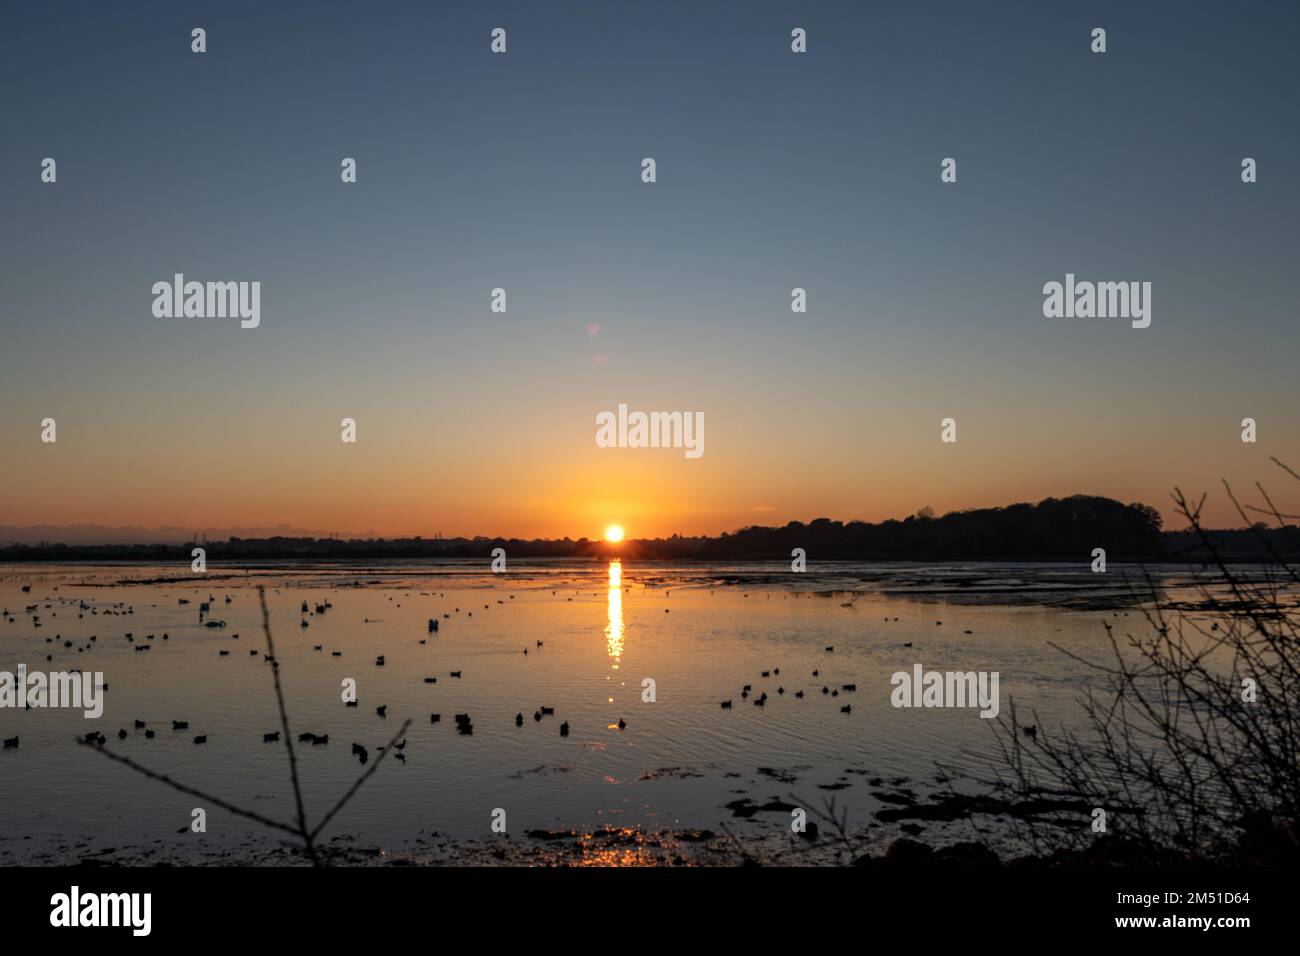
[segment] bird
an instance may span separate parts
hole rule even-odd
[[[777,689],[778,694],[782,695],[785,693],[784,688],[785,687],[781,686]]]
[[[725,700],[721,702],[721,709],[732,709],[732,700]]]
[[[826,652],[833,652],[834,650],[834,646],[826,646],[825,649]]]
[[[1036,738],[1037,730],[1036,724],[1022,727],[1023,732],[1027,737]]]
[[[276,742],[279,740],[280,736],[279,732],[274,732],[270,733],[264,733],[263,738],[264,742]]]
[[[462,675],[462,671],[454,671],[450,672],[450,676],[454,678],[460,679]]]
[[[424,677],[424,683],[428,684],[432,684],[437,682],[437,677]]]
[[[230,651],[226,650],[219,650],[219,656],[228,656]]]
[[[382,705],[378,707],[377,706],[376,711],[377,715],[381,717],[386,717],[386,709],[387,705]]]
[[[617,725],[618,729],[622,730],[626,728],[626,721],[621,717]]]
[[[554,707],[549,707],[543,706],[539,708],[542,715],[554,715]]]
[[[146,729],[145,734],[146,739],[153,739],[155,736],[155,731]]]
[[[189,725],[187,721],[177,721],[173,720],[172,723],[173,730],[177,730],[188,729]]]
[[[376,666],[384,666],[385,662],[384,655],[379,655],[376,660]]]
[[[208,739],[207,735],[199,735],[194,737],[194,744],[198,745],[205,744]]]
[[[298,742],[314,742],[315,736],[313,733],[307,732],[305,733],[301,733],[298,738]]]
[[[368,750],[363,746],[354,742],[352,746],[351,753],[359,757],[360,763],[365,764],[368,759]]]
[[[441,715],[438,713],[431,713],[430,720],[431,724],[434,723],[439,723],[441,720]]]
[[[147,724],[143,721],[136,719],[134,722],[134,727],[137,729],[143,729]]]
[[[535,711],[534,716],[534,720],[538,722],[542,719],[542,713],[539,711]]]
[[[851,704],[846,704],[840,708],[842,713],[851,713]]]
[[[804,696],[804,692],[801,690],[796,692],[795,697],[801,700]]]
[[[567,737],[569,734],[569,725],[567,721],[566,721],[561,724],[560,733],[562,737]]]
[[[522,712],[516,714],[515,722],[516,726],[522,726],[524,720]]]
[[[5,738],[3,741],[3,749],[17,749],[19,746],[19,737],[16,736],[11,738]],[[24,588],[24,590],[30,590],[29,586],[28,588]]]
[[[123,728],[119,730],[118,735],[117,735],[119,739],[124,739],[128,736],[128,732]]]

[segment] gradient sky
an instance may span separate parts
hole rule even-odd
[[[277,526],[388,534],[591,535],[620,520],[632,536],[711,532],[820,516],[874,519],[1084,493],[1149,502],[1171,517],[1169,490],[1210,491],[1213,522],[1237,524],[1218,483],[1265,480],[1288,510],[1300,510],[1300,489],[1267,462],[1273,454],[1300,468],[1297,304],[1300,4],[1280,3],[312,3],[6,3],[0,13],[0,525]],[[1070,271],[1083,279],[1152,281],[1153,324],[1043,318],[1041,287]],[[151,285],[178,272],[197,280],[261,280],[262,324],[153,317]],[[705,412],[706,454],[595,447],[595,415],[618,406]],[[1089,53],[1091,27],[1108,29],[1109,53]],[[342,157],[358,159],[359,183],[339,183]],[[1241,157],[1258,159],[1259,183],[1240,183]],[[489,31],[508,29],[509,53],[489,53]],[[191,27],[207,28],[209,53],[190,53]],[[957,445],[939,443],[942,417],[958,419]],[[940,184],[939,161],[958,159],[958,184]],[[791,27],[808,30],[808,54],[789,52]],[[489,312],[492,287],[508,289],[509,313]],[[808,289],[809,313],[790,313],[793,286]],[[1259,421],[1259,444],[1240,442],[1242,417]],[[359,443],[339,441],[342,417],[358,419]],[[58,160],[58,184],[38,181],[43,157]],[[640,183],[641,157],[657,159],[658,183]],[[57,418],[58,444],[39,442],[43,417]]]

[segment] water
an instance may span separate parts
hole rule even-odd
[[[993,726],[973,709],[894,709],[889,675],[919,663],[928,669],[999,672],[1001,707],[1011,699],[1042,722],[1078,725],[1077,697],[1095,675],[1062,651],[1098,658],[1109,648],[1103,623],[1141,627],[1118,566],[1103,577],[1075,567],[1034,565],[843,565],[798,576],[781,565],[746,566],[536,562],[494,576],[479,562],[440,561],[397,565],[273,565],[189,575],[173,567],[8,565],[0,575],[0,670],[95,670],[109,683],[101,720],[65,710],[0,710],[0,737],[20,736],[20,748],[0,752],[0,862],[62,861],[129,847],[183,859],[276,842],[264,829],[151,781],[78,745],[73,738],[98,729],[112,750],[195,787],[288,823],[295,813],[283,743],[263,743],[263,734],[280,729],[255,587],[264,584],[293,731],[330,735],[328,746],[301,745],[298,752],[308,819],[318,821],[363,769],[350,751],[354,741],[376,754],[408,716],[404,764],[387,758],[326,834],[392,852],[415,847],[434,836],[453,841],[490,838],[493,811],[505,809],[511,835],[542,829],[788,828],[788,814],[736,820],[726,805],[738,799],[820,802],[831,795],[861,824],[882,806],[881,791],[934,792],[945,767],[979,776],[997,761]],[[1155,577],[1172,596],[1190,586],[1186,571],[1165,567]],[[208,833],[189,833],[192,808],[207,806]],[[210,598],[220,629],[201,625],[198,605]],[[359,707],[343,705],[342,682],[356,680]],[[457,734],[453,714],[471,715],[473,735]],[[644,681],[653,680],[655,701],[643,701]],[[543,704],[556,710],[538,722],[533,715]],[[157,732],[148,740],[135,719]]]

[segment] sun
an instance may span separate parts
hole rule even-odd
[[[608,542],[614,543],[621,542],[624,538],[624,530],[620,525],[612,524],[605,529],[605,537]]]

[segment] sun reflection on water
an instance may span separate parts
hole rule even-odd
[[[620,560],[615,559],[610,562],[608,572],[607,624],[605,630],[608,656],[614,661],[614,669],[617,669],[624,649],[624,628],[622,598],[622,566]]]

